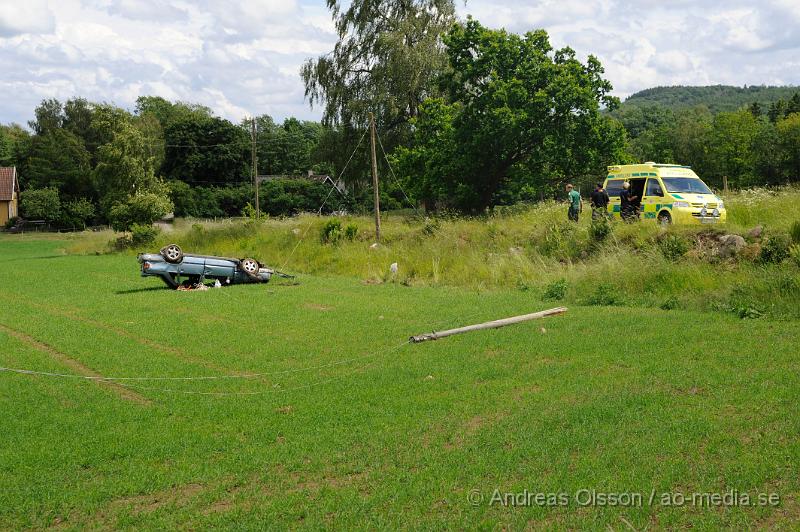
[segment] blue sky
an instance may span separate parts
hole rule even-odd
[[[237,121],[246,115],[267,113],[280,120],[288,116],[317,119],[320,113],[306,104],[298,71],[303,59],[330,51],[336,39],[325,3],[302,0],[211,1],[167,0],[0,0],[0,123],[26,123],[39,100],[53,97],[64,100],[77,95],[130,108],[139,95],[155,95],[207,105],[221,116]],[[485,25],[521,32],[544,27],[550,34],[554,46],[571,46],[583,57],[592,52],[600,58],[619,97],[655,85],[749,84],[800,85],[800,0],[741,1],[575,0],[472,0],[458,3],[460,17],[471,14]]]

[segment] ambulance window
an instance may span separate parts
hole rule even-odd
[[[620,179],[616,180],[609,180],[607,181],[605,189],[610,198],[619,198],[620,192],[621,194],[622,188],[623,180]]]
[[[647,183],[646,196],[652,196],[663,197],[664,195],[663,191],[657,179],[650,178]]]

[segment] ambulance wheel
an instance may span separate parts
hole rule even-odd
[[[671,225],[672,223],[672,218],[670,213],[665,211],[659,214],[657,219],[660,225],[664,226]]]

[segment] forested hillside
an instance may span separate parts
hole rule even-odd
[[[800,87],[784,86],[751,86],[740,87],[721,85],[711,86],[682,86],[656,87],[643,90],[631,95],[623,102],[621,107],[659,105],[673,109],[703,105],[713,113],[724,111],[736,111],[742,107],[757,103],[764,109],[768,109],[770,105],[781,100],[789,100]]]

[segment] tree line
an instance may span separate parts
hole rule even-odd
[[[554,49],[545,30],[520,35],[485,27],[473,19],[457,20],[452,0],[327,0],[340,40],[329,54],[307,60],[300,71],[309,105],[322,107],[320,123],[289,118],[278,124],[268,115],[256,116],[258,174],[301,175],[310,170],[346,180],[348,196],[333,196],[326,209],[369,210],[371,194],[370,166],[364,135],[372,112],[378,127],[382,201],[388,209],[420,204],[430,210],[445,209],[475,214],[499,206],[551,197],[568,181],[587,185],[605,175],[606,165],[654,160],[692,165],[710,184],[720,186],[723,176],[736,187],[796,181],[800,175],[800,93],[766,106],[757,101],[736,111],[712,112],[707,105],[673,108],[658,104],[620,104],[598,58],[579,59],[571,48]],[[68,227],[105,222],[123,230],[173,210],[177,216],[236,216],[252,210],[250,176],[251,122],[231,123],[204,106],[143,95],[131,111],[81,98],[42,101],[27,129],[17,125],[0,126],[0,164],[17,166],[23,187],[22,214]],[[316,210],[331,189],[318,182],[280,179],[263,183],[261,210],[274,216]]]

